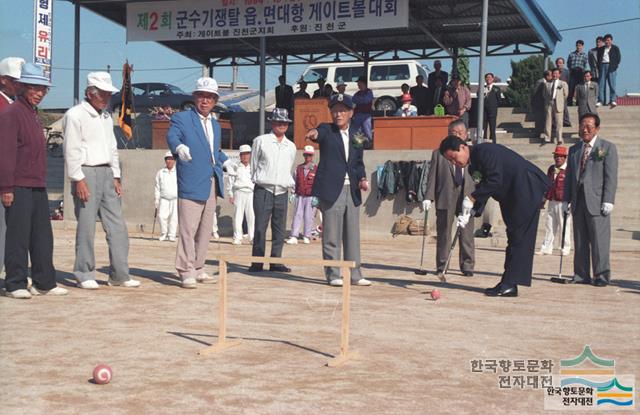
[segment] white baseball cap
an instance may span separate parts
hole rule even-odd
[[[167,151],[164,155],[164,159],[169,158],[174,158],[173,153],[172,155],[171,151]]]
[[[313,155],[315,152],[314,147],[310,145],[308,145],[304,147],[303,154],[309,154]]]
[[[206,92],[215,94],[219,96],[218,89],[218,85],[215,79],[208,77],[200,77],[196,82],[196,89],[192,92]]]
[[[239,151],[240,153],[244,153],[251,152],[251,146],[247,145],[248,144],[244,144],[239,147]]]
[[[103,91],[112,92],[112,93],[121,91],[113,85],[111,77],[108,72],[92,72],[87,75],[87,86],[97,88]]]
[[[0,60],[0,76],[8,76],[15,79],[19,79],[21,76],[21,70],[22,66],[25,62],[25,60],[21,58],[17,57],[8,57]]]

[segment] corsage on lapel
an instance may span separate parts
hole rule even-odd
[[[353,133],[352,142],[354,148],[363,148],[364,142],[368,140],[367,139],[366,135],[360,130],[358,130],[354,135]]]
[[[606,157],[608,154],[608,153],[605,149],[601,148],[597,148],[594,153],[594,159],[597,161],[603,161]]]
[[[472,175],[472,179],[475,184],[479,184],[482,180],[482,178],[483,178],[481,173],[479,170],[475,170]]]

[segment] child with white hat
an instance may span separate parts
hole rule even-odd
[[[178,199],[177,184],[177,176],[175,166],[175,158],[171,152],[167,151],[164,156],[165,167],[158,171],[155,178],[155,205],[160,225],[161,231],[160,241],[168,240],[172,242],[175,241],[178,222],[178,214],[177,203]]]
[[[254,225],[253,196],[254,184],[251,178],[251,167],[250,163],[251,155],[251,146],[245,144],[240,146],[239,150],[240,154],[240,162],[234,168],[230,166],[227,169],[229,201],[234,205],[234,212],[233,229],[234,233],[233,240],[234,245],[242,245],[243,231],[242,226],[245,215],[246,217],[249,238],[252,242],[254,234]]]

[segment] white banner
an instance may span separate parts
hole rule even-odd
[[[127,41],[150,41],[213,39],[324,33],[329,33],[402,27],[408,27],[409,1],[404,0],[209,0],[195,0],[191,1],[160,1],[141,3],[127,3]]]
[[[53,0],[34,0],[35,4],[34,27],[34,63],[38,64],[44,67],[45,73],[51,80],[52,48],[52,18]]]

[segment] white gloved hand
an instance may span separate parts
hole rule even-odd
[[[184,144],[181,144],[176,147],[176,152],[181,160],[184,161],[191,161],[192,159],[189,147]]]
[[[296,194],[294,193],[290,193],[288,199],[289,203],[294,203],[296,199]]]
[[[566,201],[563,201],[562,204],[562,212],[567,214],[570,213],[570,203]]]
[[[474,204],[469,197],[470,196],[465,196],[465,197],[462,203],[462,215],[470,215],[473,208]]]
[[[422,209],[423,211],[427,211],[429,210],[432,203],[432,201],[430,200],[424,200],[422,203]]]
[[[469,222],[471,216],[469,212],[468,214],[463,214],[458,216],[457,219],[457,226],[461,228],[464,228]]]
[[[612,212],[614,206],[612,203],[604,202],[601,206],[601,211],[602,215],[607,216]]]

